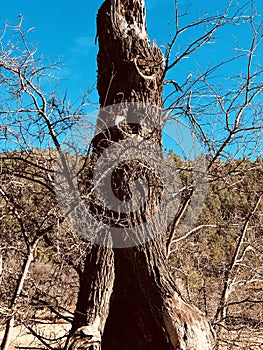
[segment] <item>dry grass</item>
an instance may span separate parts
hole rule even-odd
[[[234,330],[225,332],[218,341],[218,345],[217,350],[263,350],[263,329],[254,330],[250,330],[246,328],[241,328]]]
[[[38,334],[44,337],[46,342],[55,348],[62,348],[63,344],[65,340],[65,336],[68,332],[70,328],[71,324],[58,324],[42,323],[38,323],[31,328]],[[23,349],[28,350],[47,349],[47,347],[23,325],[19,325],[14,328],[13,333],[12,340],[10,345],[9,350]],[[4,331],[2,329],[0,332],[0,344],[2,339]]]
[[[224,333],[218,343],[217,350],[263,350],[263,329],[249,331],[246,327],[230,331]],[[63,323],[65,324],[43,323],[43,322],[32,326],[33,330],[38,334],[44,337],[48,344],[55,348],[62,349],[65,340],[65,336],[68,332],[70,328],[70,324]],[[12,340],[9,350],[16,350],[20,349],[29,350],[43,350],[48,348],[42,343],[24,326],[21,325],[14,328]],[[3,334],[3,329],[0,333],[0,344]]]

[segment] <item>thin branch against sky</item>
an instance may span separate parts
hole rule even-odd
[[[34,31],[29,35],[33,42],[44,55],[56,61],[60,58],[65,64],[60,73],[62,78],[61,89],[67,89],[72,100],[77,99],[82,92],[89,88],[96,88],[96,61],[97,47],[95,43],[96,33],[96,12],[102,1],[82,1],[78,4],[67,2],[46,0],[44,7],[41,2],[34,2],[11,0],[0,0],[0,24],[2,29],[5,21],[14,24],[18,24],[20,14],[24,17],[24,24],[26,28],[34,27]],[[179,85],[183,83],[190,73],[200,67],[204,69],[208,64],[213,65],[224,59],[224,55],[233,53],[234,47],[246,43],[249,35],[247,28],[230,26],[217,33],[217,44],[212,40],[203,47],[200,52],[189,59],[185,58],[172,73]],[[165,51],[165,47],[174,31],[175,25],[174,0],[165,0],[161,2],[154,0],[146,0],[147,14],[147,25],[150,38],[157,40],[157,44]],[[178,2],[180,18],[179,25],[183,27],[197,19],[222,14],[228,3],[228,0],[217,2],[204,2],[200,0],[196,2],[188,0]],[[176,55],[176,49],[181,50],[184,43],[194,38],[195,32],[187,31],[186,35],[179,39],[175,46],[174,55]],[[261,0],[256,0],[255,5],[259,14],[263,13],[263,4]],[[243,0],[237,5],[241,7],[250,2]],[[93,95],[94,103],[98,99],[95,91]],[[232,69],[233,65],[229,68],[224,67],[225,73],[229,73],[228,69]],[[251,6],[247,5],[247,12]]]

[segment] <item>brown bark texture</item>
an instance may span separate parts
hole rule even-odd
[[[71,334],[66,349],[115,350],[176,350],[207,350],[212,348],[212,336],[209,324],[201,312],[183,300],[170,274],[165,255],[165,245],[166,235],[162,215],[154,215],[159,204],[162,193],[162,186],[155,172],[150,170],[145,159],[140,163],[130,160],[116,170],[112,180],[113,192],[123,201],[130,195],[129,184],[139,178],[146,182],[149,188],[147,203],[135,214],[122,214],[103,210],[94,198],[87,204],[95,216],[105,217],[105,221],[112,227],[121,227],[129,240],[139,243],[129,247],[115,248],[112,231],[109,227],[107,240],[111,240],[113,247],[93,245],[88,252],[80,284],[80,290]],[[147,34],[144,0],[105,0],[99,10],[97,18],[97,32],[99,44],[98,63],[98,89],[101,107],[109,106],[108,112],[101,110],[98,117],[97,132],[93,140],[93,149],[91,169],[103,152],[111,145],[127,138],[139,137],[143,140],[151,140],[152,144],[161,144],[161,128],[162,88],[164,76],[164,59],[162,53],[155,43],[151,44]],[[103,130],[103,125],[108,125],[117,116],[110,113],[110,106],[118,104],[124,118],[122,128],[114,126]],[[129,237],[128,227],[134,227],[141,222],[146,222],[149,218],[153,219],[151,225],[139,227],[134,233],[135,237]],[[134,103],[132,122],[129,119],[129,107]],[[139,240],[146,235],[153,238],[145,241]],[[145,114],[154,119],[145,123]],[[93,185],[90,179],[87,186],[88,192]],[[136,114],[136,102],[140,107]]]

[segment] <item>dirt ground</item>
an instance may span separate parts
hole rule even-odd
[[[227,337],[220,342],[220,345],[217,350],[263,350],[263,329],[253,330],[249,331],[248,329],[242,329],[242,327],[239,328],[241,329],[235,329],[237,330],[231,332],[227,332]]]
[[[39,323],[31,328],[38,334],[40,334],[47,339],[47,343],[54,347],[59,347],[63,344],[65,339],[64,337],[68,332],[70,328],[70,324],[57,324]],[[23,349],[28,350],[47,349],[47,347],[42,343],[24,326],[20,325],[15,327],[13,331],[12,341],[9,350]],[[0,332],[0,344],[2,339],[4,331],[2,329]]]
[[[252,350],[263,350],[263,329],[257,331],[253,330],[252,334],[247,330],[241,329],[234,332],[228,333],[228,338],[221,342],[221,344],[218,349],[221,350],[239,350],[243,349]],[[65,336],[68,332],[70,328],[70,324],[65,323],[61,324],[40,323],[32,327],[35,332],[44,336],[48,344],[49,344],[53,347],[62,348],[65,340]],[[9,350],[16,350],[20,349],[29,350],[44,350],[49,348],[42,343],[24,326],[21,325],[14,327],[12,341]],[[3,336],[3,329],[0,332],[0,344]],[[253,333],[253,338],[250,337]]]

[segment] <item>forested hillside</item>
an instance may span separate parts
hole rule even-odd
[[[175,281],[184,298],[194,304],[206,314],[218,333],[218,343],[228,350],[234,343],[241,350],[247,336],[250,343],[250,349],[256,349],[253,344],[263,326],[262,304],[263,300],[263,271],[262,250],[263,242],[262,219],[263,205],[261,200],[263,184],[263,160],[259,157],[253,161],[247,159],[231,160],[227,162],[217,161],[209,172],[209,190],[199,219],[191,229],[182,235],[179,226],[174,228],[174,234],[167,255]],[[1,182],[0,189],[0,252],[2,261],[0,298],[1,328],[6,327],[12,315],[15,324],[24,324],[30,329],[40,319],[54,323],[72,321],[86,249],[92,249],[79,235],[73,232],[59,210],[53,185],[55,152],[51,150],[41,151],[34,149],[30,151],[2,153],[0,161]],[[190,164],[171,152],[169,156],[177,167],[184,188],[181,203],[187,195],[187,187],[191,180]],[[63,339],[56,342],[58,348]]]

